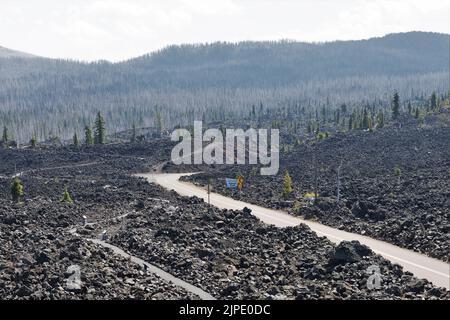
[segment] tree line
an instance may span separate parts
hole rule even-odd
[[[320,44],[311,44],[286,41],[270,42],[219,43],[200,45],[171,46],[153,54],[115,64],[104,62],[91,63],[37,58],[0,58],[0,125],[9,127],[9,133],[19,143],[28,143],[33,136],[38,141],[56,139],[71,139],[76,131],[78,137],[82,136],[86,126],[95,121],[95,112],[101,111],[111,133],[131,128],[133,124],[139,127],[165,126],[166,130],[178,125],[184,126],[202,118],[208,121],[238,120],[252,112],[256,114],[261,102],[267,111],[280,108],[305,108],[312,112],[325,106],[329,115],[345,103],[350,109],[374,101],[389,105],[391,93],[395,87],[404,101],[424,100],[434,89],[438,97],[448,93],[448,36],[428,33],[408,33],[388,36],[367,41],[355,41]]]

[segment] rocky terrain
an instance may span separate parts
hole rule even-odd
[[[406,123],[400,128],[393,126],[374,131],[355,131],[344,133],[337,133],[326,139],[312,142],[306,142],[294,147],[292,151],[280,155],[280,170],[277,176],[261,177],[257,168],[246,166],[218,166],[214,169],[202,168],[206,173],[183,178],[204,186],[210,177],[215,191],[237,199],[274,208],[283,208],[292,214],[315,220],[334,227],[376,238],[447,261],[450,253],[449,233],[450,195],[450,125],[450,110],[446,109],[442,113],[426,118],[425,125],[420,126],[414,120]],[[234,178],[241,173],[245,178],[245,186],[242,192],[226,189],[225,177]],[[286,198],[282,197],[283,189],[283,176],[287,169],[293,181],[293,193]],[[319,199],[314,206],[305,199],[305,195],[314,191],[317,177]],[[340,202],[337,204],[337,172],[340,165]]]
[[[329,241],[316,235],[304,225],[282,229],[265,225],[255,218],[248,210],[238,211],[220,210],[203,205],[201,200],[194,198],[185,198],[165,204],[155,205],[155,201],[143,201],[142,210],[125,218],[125,228],[120,229],[110,240],[114,243],[153,263],[161,266],[171,273],[202,288],[220,299],[409,299],[446,298],[446,290],[434,288],[426,281],[417,279],[397,265],[392,264],[357,242],[353,243],[345,242],[336,247]],[[367,270],[372,266],[380,266],[383,284],[382,289],[372,291],[367,288],[368,275]]]
[[[114,254],[108,249],[90,242],[88,238],[98,238],[94,223],[89,223],[87,228],[91,228],[91,234],[73,234],[72,228],[83,224],[83,216],[102,218],[106,227],[110,218],[123,214],[129,208],[128,204],[118,207],[115,203],[114,193],[130,176],[120,178],[121,172],[143,169],[142,165],[151,165],[152,161],[157,161],[157,151],[151,151],[152,157],[143,158],[138,147],[134,147],[134,156],[124,158],[121,153],[126,154],[127,145],[121,146],[105,146],[103,150],[85,149],[79,152],[65,148],[53,148],[33,150],[10,150],[0,149],[2,168],[0,211],[0,235],[2,246],[0,253],[0,298],[5,299],[197,299],[196,296],[158,277],[125,258]],[[14,165],[25,187],[25,199],[19,204],[13,204],[9,199],[10,174]],[[73,204],[60,203],[63,187],[67,187],[74,200]],[[81,283],[74,285],[72,280],[74,268],[79,269]],[[119,201],[126,202],[126,193],[122,193]],[[151,146],[147,144],[145,150],[152,150]]]
[[[0,298],[5,299],[50,299],[54,300],[69,299],[193,299],[195,296],[147,271],[125,258],[113,254],[107,249],[91,243],[85,239],[69,235],[63,226],[73,222],[66,213],[68,208],[59,212],[48,212],[43,208],[11,208],[2,204],[0,219],[0,238],[2,245],[0,257]],[[74,275],[72,268],[78,268],[80,272],[80,283],[75,283],[71,280]],[[14,215],[3,215],[4,210],[13,210]]]
[[[194,295],[161,279],[135,264],[90,241],[106,231],[106,241],[192,284],[221,299],[448,299],[448,292],[416,278],[357,243],[343,243],[337,247],[327,240],[317,236],[303,225],[292,228],[280,229],[262,224],[248,210],[240,211],[220,210],[209,206],[199,199],[181,197],[139,178],[131,177],[133,172],[148,171],[167,157],[168,148],[160,142],[137,145],[105,145],[99,150],[82,148],[81,152],[66,147],[19,150],[0,149],[0,236],[2,244],[0,255],[0,296],[5,299],[197,299]],[[8,193],[13,172],[19,173],[25,189],[25,196],[20,204],[13,204]],[[368,290],[367,283],[369,278],[368,267],[379,266],[382,281],[380,290]],[[77,285],[67,281],[73,276],[73,266],[79,266],[81,284]],[[60,203],[65,186],[74,200],[72,204]],[[83,221],[83,216],[87,217],[87,226]]]

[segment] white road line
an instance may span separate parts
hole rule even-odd
[[[149,271],[157,275],[161,278],[178,286],[183,288],[187,291],[192,293],[198,296],[203,300],[216,300],[214,297],[200,288],[193,285],[172,275],[169,273],[135,256],[129,254],[120,248],[116,246],[106,242],[96,239],[87,239],[94,243],[110,249],[116,254],[120,255],[126,258],[130,258],[131,261],[141,266],[146,266]]]

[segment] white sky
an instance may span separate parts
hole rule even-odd
[[[107,59],[113,61],[121,60],[147,53],[171,44],[225,41],[290,39],[295,40],[316,41],[360,39],[392,33],[416,30],[450,33],[450,0],[227,0],[0,0],[0,46],[49,57],[68,58],[87,60]]]

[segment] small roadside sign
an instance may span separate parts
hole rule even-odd
[[[237,181],[237,186],[240,192],[243,188],[244,184],[244,178],[240,175],[239,174]]]
[[[232,189],[236,189],[238,186],[238,181],[239,180],[235,179],[226,178],[226,187]]]

